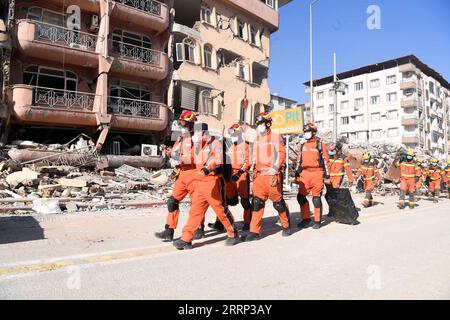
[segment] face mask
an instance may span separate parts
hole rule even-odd
[[[329,155],[336,155],[336,151],[329,151]]]
[[[239,138],[235,136],[232,136],[231,139],[232,143],[236,144],[239,140]]]
[[[263,133],[266,131],[266,126],[263,124],[259,124],[257,128],[258,132],[262,134]]]
[[[438,164],[436,163],[431,163],[432,166],[436,166]]]
[[[185,134],[188,133],[188,129],[185,127],[181,127],[181,134]]]
[[[200,141],[199,137],[197,135],[193,135],[192,138],[192,142],[195,143],[199,143]]]
[[[411,161],[413,158],[410,156],[408,156],[406,157],[408,161]]]
[[[310,132],[306,132],[305,135],[305,139],[309,140],[310,139],[312,138],[312,132],[308,131]]]
[[[364,160],[364,163],[368,163],[370,161],[368,160]]]

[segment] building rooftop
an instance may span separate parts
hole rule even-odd
[[[298,103],[297,101],[287,98],[281,96],[276,93],[272,93],[271,96],[272,100],[275,97],[279,99],[293,103]]]
[[[344,79],[363,74],[370,73],[382,70],[391,68],[409,63],[411,63],[418,67],[421,71],[437,80],[446,88],[450,90],[450,85],[448,81],[440,74],[436,71],[424,63],[414,55],[408,55],[401,57],[392,59],[378,63],[373,64],[354,69],[337,74],[338,79]],[[314,86],[318,86],[326,84],[333,82],[333,75],[322,78],[313,80]],[[310,83],[308,81],[303,83],[304,85],[309,87]]]

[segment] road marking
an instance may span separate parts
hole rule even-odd
[[[129,249],[84,255],[72,256],[70,257],[56,258],[42,262],[34,261],[0,266],[0,277],[32,273],[48,272],[58,270],[75,265],[84,265],[124,260],[163,253],[175,252],[177,249],[170,244],[165,246],[157,246]],[[394,210],[373,213],[360,217],[359,221],[375,220],[396,214],[401,214],[405,212],[398,209],[392,209]],[[432,202],[429,205],[418,207],[411,211],[411,209],[404,209],[410,211],[407,213],[414,213],[421,212],[425,209],[429,209],[435,206]],[[326,228],[339,226],[341,224],[335,223],[328,226]],[[440,203],[440,205],[447,207],[450,203]]]

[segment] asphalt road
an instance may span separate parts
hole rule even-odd
[[[327,220],[320,230],[307,229],[295,232],[291,237],[283,238],[270,205],[264,224],[264,238],[259,241],[239,244],[233,247],[224,247],[224,234],[210,233],[206,239],[197,242],[193,250],[177,252],[170,243],[163,243],[151,236],[164,222],[164,207],[150,211],[136,210],[48,217],[33,217],[34,221],[17,218],[0,218],[0,299],[7,299],[406,299],[450,299],[450,200],[444,200],[436,205],[424,200],[417,209],[401,211],[395,208],[395,198],[384,197],[376,207],[361,210],[361,224],[356,226],[341,225]],[[293,199],[288,202],[293,213],[292,221],[296,224],[298,206]],[[208,219],[213,221],[213,215],[209,214]]]

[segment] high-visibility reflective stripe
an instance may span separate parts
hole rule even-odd
[[[415,175],[413,174],[402,174],[402,177],[411,178],[415,177]]]
[[[415,165],[416,164],[412,164],[402,163],[401,165],[410,167],[414,167]]]
[[[374,176],[370,177],[365,178],[365,180],[372,180],[376,177]]]
[[[345,174],[343,173],[330,173],[330,177],[338,176],[342,176]]]
[[[342,163],[345,161],[341,160],[337,159],[338,160],[331,160],[330,158],[330,162],[335,163]]]

